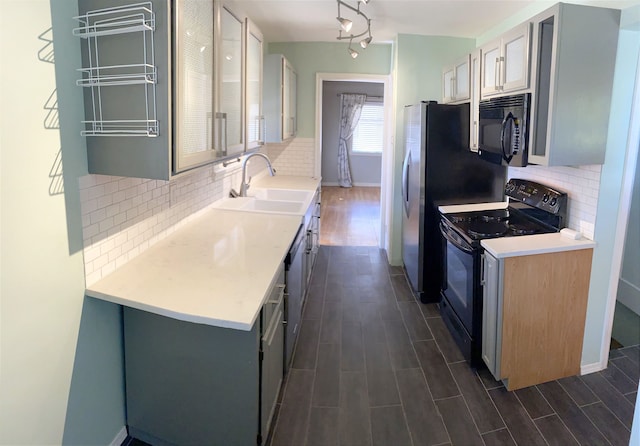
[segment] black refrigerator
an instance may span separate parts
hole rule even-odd
[[[439,218],[438,206],[443,205],[503,201],[506,167],[488,163],[469,150],[469,104],[453,105],[438,104],[432,101],[406,106],[404,110],[404,160],[402,170],[403,227],[402,232],[404,268],[413,290],[423,303],[439,301],[443,275],[443,247],[439,230]]]

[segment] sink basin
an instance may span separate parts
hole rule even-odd
[[[256,197],[257,199],[273,201],[274,200],[283,201],[304,202],[310,199],[313,192],[309,191],[288,189],[273,189],[267,188],[265,189],[261,189],[249,190],[248,195]]]
[[[239,197],[237,198],[229,198],[221,200],[215,203],[213,207],[221,209],[267,213],[300,215],[304,215],[306,208],[305,203],[301,201],[293,201],[275,200],[271,199],[267,200],[254,197]]]
[[[304,210],[303,207],[304,203],[299,201],[282,201],[269,199],[269,200],[257,199],[250,200],[245,206],[241,208],[247,210],[268,212],[283,213],[304,214]]]

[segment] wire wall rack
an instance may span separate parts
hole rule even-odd
[[[80,133],[84,136],[139,136],[156,137],[159,133],[156,104],[157,69],[155,62],[153,35],[155,28],[155,16],[151,1],[121,6],[88,11],[82,15],[74,17],[81,25],[71,31],[74,35],[86,40],[86,56],[84,66],[78,70],[81,74],[81,78],[75,81],[78,86],[89,89],[90,103],[90,110],[86,110],[88,120],[82,121],[86,128]],[[139,98],[144,104],[136,104],[135,110],[140,110],[137,119],[106,119],[114,114],[118,114],[118,107],[108,101],[114,91],[109,89],[131,85],[139,86],[134,97]],[[132,34],[131,48],[136,48],[135,63],[117,64],[101,64],[101,55],[109,61],[113,60],[114,50],[107,39],[120,34]]]

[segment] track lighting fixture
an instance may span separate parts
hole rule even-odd
[[[349,40],[348,52],[354,60],[358,56],[358,52],[351,47],[352,42],[353,40],[368,34],[368,36],[359,42],[362,48],[366,49],[372,40],[371,29],[371,20],[360,9],[360,3],[368,4],[370,0],[356,0],[356,7],[352,6],[344,0],[337,0],[338,8],[338,15],[337,20],[340,25],[338,40]],[[341,5],[353,12],[358,16],[362,16],[366,23],[366,29],[360,33],[357,34],[351,33],[353,21],[342,16],[341,13]],[[342,32],[349,33],[348,35],[343,35]]]

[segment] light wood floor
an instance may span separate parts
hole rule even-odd
[[[380,187],[361,187],[343,188],[335,186],[322,186],[320,244],[338,246],[377,246],[379,242],[380,226]]]

